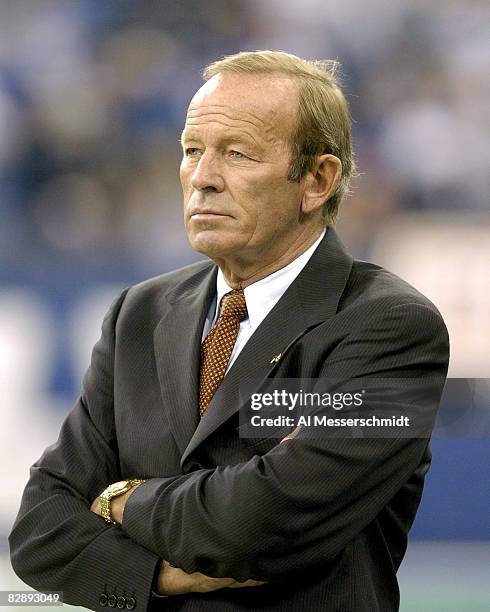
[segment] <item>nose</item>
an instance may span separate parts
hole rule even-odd
[[[215,155],[214,156],[208,148],[201,156],[191,176],[191,183],[194,189],[201,191],[210,191],[221,192],[224,188],[224,181],[219,167],[219,163]]]

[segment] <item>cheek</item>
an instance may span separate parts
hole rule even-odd
[[[189,184],[187,180],[181,175],[181,186],[184,196],[189,193]]]
[[[269,202],[273,197],[274,189],[271,189],[271,182],[270,177],[254,176],[242,176],[240,180],[235,179],[228,181],[228,187],[231,198],[236,204],[247,216],[260,217],[264,214],[265,204]]]
[[[191,186],[188,182],[182,181],[181,182],[182,191],[183,199],[182,199],[184,214],[189,207],[193,197],[195,193]]]
[[[192,173],[184,161],[180,164],[180,169],[179,173],[181,185],[184,194],[188,192],[191,185],[191,179]]]
[[[182,160],[179,168],[179,172],[180,180],[182,185],[184,184],[185,178],[187,173],[186,172],[185,162],[186,161]]]
[[[295,184],[290,183],[281,178],[275,181],[269,181],[259,195],[260,206],[257,211],[260,218],[271,223],[284,223],[288,221],[297,221],[300,209],[300,194],[298,189]]]

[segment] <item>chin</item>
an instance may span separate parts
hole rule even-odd
[[[226,240],[221,236],[217,236],[215,232],[199,232],[199,234],[193,236],[189,236],[189,240],[191,245],[194,250],[207,256],[212,259],[223,257],[237,250],[239,245],[234,240]]]

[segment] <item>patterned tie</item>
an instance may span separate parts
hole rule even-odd
[[[247,317],[247,308],[243,290],[234,290],[224,295],[221,301],[221,312],[218,320],[213,329],[209,332],[201,346],[201,360],[199,406],[199,413],[201,418],[222,381],[236,341],[241,321]]]

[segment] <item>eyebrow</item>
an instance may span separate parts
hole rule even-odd
[[[262,149],[261,145],[255,140],[252,137],[245,134],[232,133],[220,139],[221,144],[225,144],[236,143],[251,147],[255,149]],[[186,142],[196,140],[200,140],[199,135],[191,130],[187,132],[184,130],[179,141],[182,145]]]

